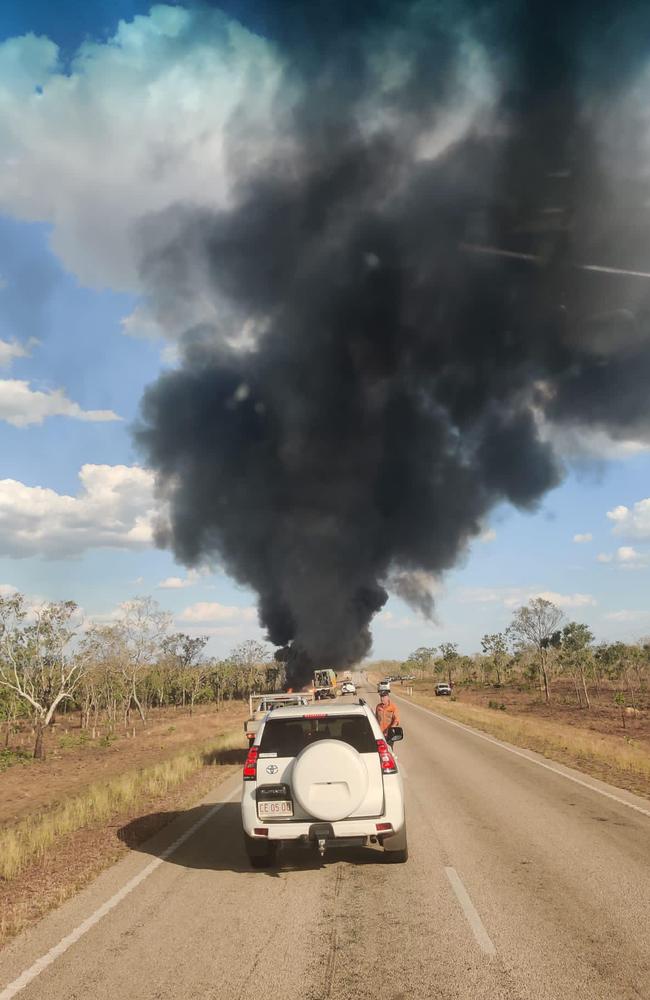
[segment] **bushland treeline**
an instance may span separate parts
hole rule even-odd
[[[145,726],[152,707],[179,706],[191,713],[197,703],[212,702],[218,710],[224,700],[246,697],[253,689],[276,690],[284,681],[282,665],[270,659],[267,646],[252,640],[241,643],[223,661],[205,656],[206,635],[193,636],[171,630],[172,620],[150,597],[139,597],[124,603],[117,617],[107,622],[84,627],[78,606],[72,601],[46,603],[38,607],[30,606],[20,593],[0,598],[0,720],[4,720],[7,746],[12,729],[26,719],[34,726],[34,756],[42,759],[45,752],[43,734],[62,708],[80,710],[82,728],[104,726],[109,733],[119,726],[130,727],[134,713]]]
[[[650,676],[650,638],[631,643],[617,642],[597,642],[589,627],[582,623],[567,620],[561,609],[546,599],[536,598],[514,612],[511,624],[502,632],[486,634],[481,639],[481,651],[470,655],[460,654],[456,643],[444,642],[437,646],[419,647],[404,661],[377,661],[373,667],[382,673],[395,675],[414,674],[419,678],[429,677],[447,681],[452,684],[472,684],[498,686],[514,683],[527,687],[536,685],[544,699],[551,702],[557,679],[569,680],[578,706],[589,709],[593,698],[606,692],[623,713],[625,708],[637,709],[648,707]]]

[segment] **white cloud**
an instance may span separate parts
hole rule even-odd
[[[153,315],[142,305],[138,305],[132,312],[120,320],[120,324],[125,335],[141,339],[149,339],[154,340],[163,336],[163,331]]]
[[[590,533],[578,533],[573,536],[573,542],[579,544],[591,542],[593,539],[593,535]]]
[[[38,555],[55,558],[76,556],[91,548],[106,547],[142,549],[153,543],[153,524],[159,512],[154,495],[154,477],[150,471],[136,467],[85,464],[80,471],[81,490],[77,496],[68,496],[40,486],[31,487],[12,479],[0,480],[0,554],[15,557]]]
[[[607,512],[607,518],[614,523],[613,533],[639,539],[650,538],[650,498],[645,498],[635,503],[631,509],[624,505],[620,505]]]
[[[195,585],[199,580],[201,576],[205,574],[191,568],[188,572],[185,577],[171,576],[161,581],[157,585],[157,589],[183,589]]]
[[[198,631],[202,634],[214,637],[236,637],[242,635],[242,629],[241,625],[209,626],[204,626],[202,625]]]
[[[157,589],[181,589],[190,585],[190,583],[186,578],[174,577],[173,576],[164,579],[157,584]]]
[[[497,534],[495,529],[490,528],[483,531],[478,537],[478,541],[485,544],[490,543],[496,540]]]
[[[33,339],[29,341],[27,345],[23,345],[16,341],[5,341],[0,338],[0,368],[10,367],[14,359],[16,358],[29,356],[29,349],[36,343]]]
[[[296,104],[300,96],[296,74],[287,71],[275,43],[251,32],[216,9],[155,5],[148,14],[120,22],[114,36],[103,42],[85,42],[69,66],[61,67],[56,45],[45,37],[11,38],[0,44],[0,128],[4,153],[0,170],[0,209],[22,218],[51,223],[53,248],[68,269],[87,285],[141,292],[134,224],[177,203],[220,208],[231,203],[246,164],[252,168],[269,159],[288,172],[303,169],[291,135]],[[413,155],[417,159],[437,156],[468,131],[490,128],[496,87],[477,45],[467,41],[460,48],[448,105],[440,102]],[[368,35],[368,98],[357,107],[357,127],[369,135],[411,127],[396,110],[395,88],[407,80],[411,62],[417,57],[412,48],[412,25],[401,24],[388,36]],[[210,316],[215,306],[203,277],[195,271],[187,276],[197,315]],[[153,333],[159,317],[149,320],[145,309],[124,320],[128,332]]]
[[[199,623],[217,622],[234,626],[250,622],[257,622],[257,610],[252,606],[245,607],[224,605],[217,602],[198,602],[184,609],[179,617],[179,621]]]
[[[122,419],[110,410],[84,410],[76,403],[67,398],[62,389],[43,391],[31,389],[27,381],[9,379],[11,380],[0,380],[0,420],[4,420],[14,426],[20,428],[35,424],[42,424],[44,419],[54,416],[65,416],[84,421],[98,422],[113,421]]]
[[[558,454],[569,460],[592,460],[600,462],[604,460],[622,460],[650,450],[650,442],[636,439],[616,439],[604,430],[562,424],[558,425],[548,422],[542,410],[535,410],[535,417],[541,438],[550,442]]]
[[[591,606],[597,603],[592,595],[583,593],[565,594],[551,591],[520,588],[466,588],[459,593],[459,600],[463,603],[500,603],[508,609],[513,609],[526,604],[532,599],[539,598],[552,602],[561,608],[574,608]]]
[[[637,610],[623,609],[618,611],[609,613],[604,616],[606,620],[625,623],[628,622],[642,621],[650,617],[650,612]]]
[[[418,622],[407,616],[397,617],[389,610],[384,610],[375,616],[374,622],[388,629],[394,630],[409,629],[417,626]]]
[[[619,562],[637,562],[641,557],[640,553],[630,546],[618,547],[616,555]]]
[[[119,22],[115,35],[105,42],[84,42],[68,70],[59,66],[57,46],[47,38],[28,35],[0,43],[0,131],[3,137],[3,165],[0,174],[0,208],[26,219],[48,221],[54,225],[52,241],[56,253],[85,284],[129,290],[139,287],[132,226],[137,219],[177,202],[219,205],[225,202],[234,177],[224,139],[251,162],[264,156],[281,128],[282,116],[278,96],[291,94],[287,81],[281,89],[282,64],[271,41],[255,35],[217,11],[192,11],[180,6],[155,5],[148,14]]]
[[[9,597],[16,593],[18,588],[17,588],[11,584],[6,583],[2,583],[0,586],[0,597]]]
[[[620,546],[614,554],[605,553],[601,553],[597,556],[597,560],[602,563],[610,563],[615,562],[622,569],[643,569],[648,566],[650,558],[648,554],[640,552],[631,546]]]
[[[546,591],[537,593],[531,596],[542,598],[551,602],[562,608],[571,609],[597,605],[596,599],[591,595],[582,593],[566,594]]]

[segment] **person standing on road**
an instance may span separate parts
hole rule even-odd
[[[375,710],[376,717],[384,735],[386,737],[388,730],[392,727],[400,725],[398,707],[390,700],[390,694],[387,690],[380,694],[380,701]]]

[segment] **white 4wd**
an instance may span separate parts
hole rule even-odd
[[[395,759],[372,712],[364,703],[355,704],[340,704],[279,708],[265,719],[248,754],[243,774],[242,817],[246,850],[253,867],[267,867],[274,862],[279,844],[291,842],[316,845],[322,855],[327,846],[382,844],[388,859],[404,863],[408,856],[402,779]],[[401,738],[401,730],[397,730],[394,737]]]

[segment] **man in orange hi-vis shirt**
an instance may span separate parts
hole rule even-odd
[[[385,737],[389,728],[400,725],[398,709],[396,705],[391,701],[389,692],[385,691],[380,694],[380,702],[377,706],[375,712],[377,720]]]

